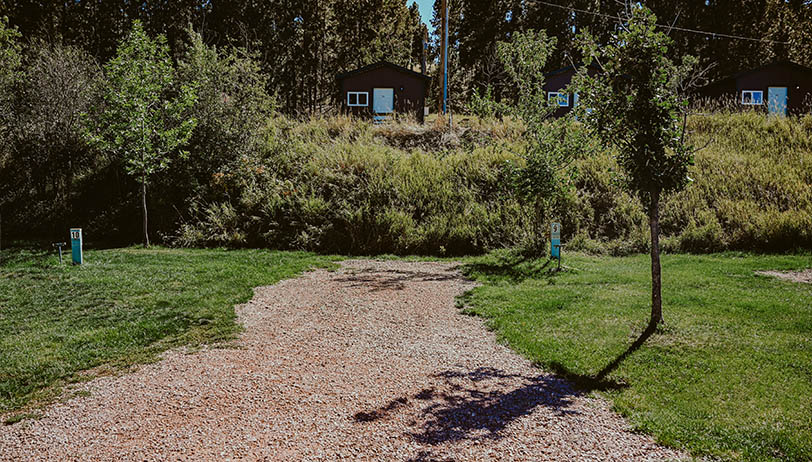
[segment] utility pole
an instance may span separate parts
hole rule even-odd
[[[449,104],[449,90],[448,86],[449,64],[448,58],[449,38],[449,11],[448,0],[443,0],[445,7],[445,38],[444,55],[445,59],[444,74],[444,114],[449,114],[449,127],[453,129],[453,116]]]
[[[447,83],[447,46],[448,24],[448,7],[447,0],[442,0],[441,7],[441,13],[442,17],[441,26],[441,54],[440,58],[441,62],[442,93],[442,97],[438,99],[438,117],[444,117],[446,113]]]
[[[427,72],[427,54],[429,43],[428,28],[424,25],[423,27],[422,55],[421,58],[421,73],[425,75]]]

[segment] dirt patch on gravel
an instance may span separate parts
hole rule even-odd
[[[771,271],[760,271],[756,272],[757,274],[775,277],[782,279],[800,283],[808,283],[812,284],[812,269],[809,269],[801,271],[793,272]]]
[[[91,394],[45,408],[42,418],[0,428],[0,460],[217,460],[504,461],[577,460],[658,461],[679,458],[682,454],[659,446],[648,436],[637,434],[601,400],[585,397],[565,381],[543,372],[497,342],[479,318],[462,315],[454,304],[455,297],[473,286],[449,263],[348,261],[337,272],[317,271],[255,291],[254,299],[236,310],[246,330],[234,349],[206,349],[190,354],[172,350],[161,361],[124,376],[99,378],[82,386]]]

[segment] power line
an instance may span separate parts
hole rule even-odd
[[[712,32],[686,28],[669,25],[656,24],[656,26],[678,31],[698,34],[710,36],[714,38],[723,38],[737,40],[742,40],[775,44],[789,45],[790,42],[740,36],[728,34]],[[588,14],[595,16],[622,21],[623,19],[618,16],[611,15],[603,13],[594,12],[578,8],[560,5],[541,0],[533,0],[534,3],[539,3],[544,5],[566,10]]]

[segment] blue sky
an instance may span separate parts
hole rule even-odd
[[[430,23],[432,16],[432,12],[433,8],[434,0],[415,0],[410,3],[418,3],[422,20],[430,27]]]

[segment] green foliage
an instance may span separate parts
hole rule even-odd
[[[474,88],[472,92],[468,106],[468,110],[470,114],[479,118],[479,119],[490,120],[501,116],[503,111],[499,108],[498,104],[494,101],[493,92],[493,88],[489,85],[481,96],[478,89]]]
[[[244,157],[256,157],[263,145],[263,130],[275,109],[275,100],[266,92],[267,78],[262,72],[256,55],[239,48],[229,47],[223,50],[205,44],[201,35],[190,30],[188,48],[178,64],[177,83],[182,86],[195,89],[196,100],[186,114],[197,122],[186,146],[188,156],[184,161],[171,164],[158,180],[157,188],[161,193],[161,208],[174,212],[178,204],[185,204],[191,201],[209,201],[222,198],[216,192],[207,187],[214,174],[231,172]]]
[[[617,161],[624,175],[626,186],[640,198],[648,211],[651,243],[652,309],[648,332],[662,322],[659,211],[662,193],[682,189],[688,181],[687,170],[692,161],[692,149],[685,141],[685,129],[679,122],[688,116],[681,112],[687,105],[687,101],[678,91],[680,83],[694,60],[683,60],[683,66],[675,66],[667,56],[670,40],[666,34],[657,31],[656,16],[641,4],[628,1],[626,5],[629,12],[608,44],[601,44],[587,33],[582,38],[584,65],[578,72],[572,86],[581,95],[582,105],[573,109],[605,143],[617,147]],[[595,75],[592,71],[592,63],[597,63],[600,68]]]
[[[529,210],[520,203],[513,190],[508,164],[521,165],[523,160],[506,150],[495,150],[476,145],[447,151],[443,154],[414,150],[407,152],[393,147],[385,137],[394,135],[391,128],[375,128],[368,124],[344,123],[344,119],[316,119],[304,124],[281,118],[273,122],[266,151],[257,157],[242,159],[234,170],[215,175],[211,188],[219,189],[228,200],[196,204],[194,214],[199,219],[185,224],[176,242],[185,245],[259,245],[286,248],[300,248],[343,253],[394,253],[465,254],[522,242],[527,236]]]
[[[359,253],[469,253],[516,244],[540,251],[545,245],[546,222],[539,221],[535,200],[534,178],[521,179],[529,173],[523,126],[510,118],[501,123],[471,121],[472,128],[454,137],[443,131],[415,131],[410,125],[378,127],[344,117],[313,119],[305,123],[280,117],[267,127],[265,149],[257,156],[239,161],[234,169],[213,175],[208,186],[219,199],[196,200],[179,233],[183,245],[272,246]],[[803,120],[768,118],[765,114],[733,114],[689,117],[687,127],[696,143],[714,142],[696,154],[696,164],[689,169],[693,187],[663,196],[661,224],[664,250],[671,252],[702,252],[732,249],[782,251],[812,247],[808,225],[812,209],[812,173],[806,160],[812,152],[812,143]],[[601,254],[622,255],[645,252],[650,244],[647,214],[639,199],[625,188],[614,153],[608,149],[594,153],[597,141],[579,123],[570,121],[549,142],[549,149],[565,149],[577,153],[558,175],[562,180],[546,210],[562,222],[567,247]],[[466,236],[467,240],[453,241],[454,236]]]
[[[147,210],[147,184],[151,176],[166,169],[175,155],[185,158],[187,153],[179,149],[189,140],[197,121],[186,112],[197,101],[194,89],[186,85],[174,86],[175,72],[163,35],[154,40],[148,36],[140,22],[136,21],[128,37],[120,45],[116,56],[105,66],[106,84],[103,107],[89,120],[91,127],[88,132],[90,139],[102,149],[122,160],[125,171],[141,183],[141,190],[144,244],[149,245]]]
[[[580,63],[582,56],[578,41],[578,33],[586,29],[596,33],[599,43],[607,43],[616,29],[615,18],[626,14],[629,6],[642,4],[651,9],[663,23],[683,28],[713,32],[721,35],[714,36],[664,28],[674,40],[672,47],[673,56],[698,56],[701,69],[713,63],[708,78],[715,80],[774,61],[787,60],[812,67],[812,2],[801,0],[776,1],[772,0],[683,1],[651,0],[644,2],[618,1],[568,0],[564,2],[536,2],[513,0],[456,0],[450,2],[451,14],[450,28],[451,54],[455,57],[452,75],[469,75],[470,87],[457,88],[452,94],[468,96],[473,88],[481,92],[490,85],[497,100],[511,97],[513,88],[503,70],[492,62],[491,56],[497,42],[509,40],[518,30],[545,30],[549,36],[558,37],[558,43],[547,61],[549,71]],[[722,38],[721,33],[766,40],[762,42]],[[438,6],[440,2],[435,2],[434,33],[439,38]]]
[[[174,152],[188,141],[196,122],[193,118],[184,117],[185,113],[195,102],[194,89],[188,86],[174,87],[175,73],[165,38],[159,35],[155,41],[149,37],[140,22],[136,21],[128,37],[119,47],[116,56],[105,67],[107,87],[104,97],[104,105],[91,133],[92,139],[108,152],[124,160],[125,170],[131,175],[139,177],[144,184],[151,175],[167,168]],[[174,90],[177,95],[169,95]]]
[[[614,403],[614,408],[627,416],[635,429],[653,434],[660,443],[688,450],[696,456],[725,461],[808,461],[812,456],[812,381],[812,345],[808,334],[812,328],[811,285],[787,282],[753,273],[760,270],[800,270],[812,266],[810,254],[790,256],[761,256],[729,254],[702,256],[668,255],[663,258],[667,283],[664,288],[664,301],[669,307],[668,326],[629,355],[600,382],[593,378],[629,348],[641,331],[649,300],[648,259],[644,256],[617,258],[587,256],[570,252],[564,254],[564,264],[571,270],[553,275],[543,270],[543,261],[526,259],[510,252],[500,252],[475,259],[467,268],[468,274],[484,284],[465,297],[469,312],[483,316],[501,339],[530,360],[570,378],[588,388],[596,388]]]
[[[83,134],[82,114],[88,111],[100,98],[101,70],[91,57],[78,48],[36,41],[29,43],[26,52],[26,64],[14,89],[3,145],[0,150],[10,154],[7,162],[0,160],[0,176],[4,179],[0,184],[0,202],[9,204],[4,217],[7,223],[24,223],[28,233],[59,226],[65,231],[70,225],[66,222],[71,218],[75,218],[73,205],[84,182],[96,172],[108,165],[88,143]]]
[[[555,108],[547,99],[543,87],[545,81],[544,77],[547,61],[554,49],[557,41],[556,37],[548,37],[545,31],[535,31],[530,30],[523,32],[516,32],[509,42],[497,42],[497,55],[511,81],[516,87],[517,98],[515,104],[511,108],[511,113],[524,121],[528,128],[528,133],[532,136],[543,136],[543,130],[540,126],[551,114]]]
[[[21,67],[21,47],[19,41],[20,35],[15,28],[9,28],[7,17],[0,17],[0,145],[0,168],[4,167],[11,159],[6,139],[7,135],[7,126],[13,119],[12,105],[14,88],[22,77]],[[0,204],[8,200],[9,194],[3,194],[3,198],[0,198]]]
[[[617,147],[618,161],[630,189],[641,196],[644,200],[664,192],[681,189],[687,182],[687,169],[691,162],[691,147],[685,143],[682,127],[683,109],[687,104],[685,98],[677,92],[677,83],[686,70],[673,64],[666,54],[671,41],[665,33],[656,31],[656,17],[645,7],[633,6],[628,20],[608,44],[600,44],[587,33],[582,38],[583,52],[585,56],[584,65],[579,71],[573,86],[580,96],[579,118],[596,132],[606,144]],[[601,70],[593,74],[590,65],[600,63]]]
[[[22,77],[21,66],[21,46],[19,42],[21,35],[14,27],[9,27],[8,21],[8,17],[0,17],[0,113],[4,119],[0,119],[0,123],[6,122],[5,117],[10,114],[10,110],[9,105],[13,88]]]
[[[526,127],[525,136],[527,140],[523,153],[524,165],[514,170],[514,181],[519,195],[533,204],[538,228],[535,241],[529,249],[536,253],[542,253],[546,225],[554,216],[554,206],[572,184],[572,178],[567,175],[573,171],[567,168],[573,159],[589,152],[593,144],[588,134],[568,118],[549,120],[558,107],[556,101],[549,101],[544,89],[546,61],[555,49],[556,39],[547,37],[544,31],[515,32],[510,42],[498,42],[496,53],[512,83],[516,86],[516,101],[512,104],[490,102],[495,109],[521,119]]]
[[[812,174],[808,160],[812,153],[812,140],[804,119],[770,117],[764,114],[732,112],[728,114],[696,115],[688,118],[687,128],[695,143],[708,146],[695,154],[695,164],[689,168],[688,175],[694,180],[690,188],[663,196],[661,224],[663,250],[670,252],[714,252],[726,250],[787,251],[812,248],[812,237],[809,224],[812,217]],[[567,194],[562,212],[565,232],[571,230],[569,246],[590,252],[620,255],[645,251],[649,244],[646,213],[640,201],[625,190],[613,153],[606,151],[574,162],[575,193]]]
[[[81,378],[79,372],[103,365],[121,367],[153,360],[163,351],[178,346],[231,340],[240,328],[235,322],[234,306],[250,299],[254,287],[272,284],[282,279],[293,277],[313,267],[329,267],[333,258],[301,253],[257,251],[142,249],[127,248],[115,250],[86,251],[84,266],[60,265],[54,253],[20,249],[2,250],[0,269],[0,352],[0,413],[22,407],[33,399],[54,396],[53,386]]]
[[[25,70],[23,82],[17,96],[15,118],[10,127],[12,144],[17,160],[14,166],[20,170],[7,173],[9,178],[15,178],[14,185],[38,200],[59,202],[65,207],[76,176],[92,171],[97,161],[95,151],[89,147],[83,135],[82,115],[98,102],[100,92],[101,76],[100,69],[90,56],[81,50],[70,46],[35,43],[29,51],[29,63]],[[50,210],[58,216],[58,210]],[[32,221],[38,221],[32,216]]]
[[[14,114],[12,110],[12,104],[15,87],[21,78],[22,74],[20,70],[21,60],[21,47],[19,43],[20,33],[14,28],[10,28],[6,17],[0,15],[0,173],[4,179],[0,186],[0,210],[5,203],[14,199],[20,192],[19,188],[10,188],[6,179],[13,176],[8,176],[8,170],[16,167],[8,139],[8,126],[14,119]]]
[[[223,49],[231,45],[240,45],[258,53],[263,72],[268,76],[267,92],[279,95],[279,105],[289,114],[328,110],[335,93],[335,74],[383,59],[405,66],[418,64],[422,53],[423,25],[417,9],[402,0],[379,0],[373,1],[341,0],[265,2],[248,1],[202,2],[194,0],[154,1],[107,0],[100,2],[80,0],[55,4],[25,1],[5,0],[0,5],[0,11],[11,18],[10,23],[18,27],[26,38],[50,39],[61,36],[64,42],[84,49],[101,62],[109,60],[135,20],[140,20],[148,34],[165,34],[173,57],[181,56],[188,36],[187,29],[190,24],[206,34],[207,42]]]

